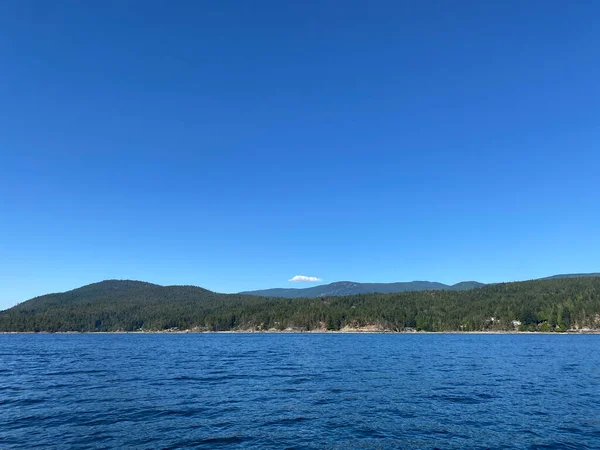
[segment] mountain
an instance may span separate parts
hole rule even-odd
[[[196,331],[259,331],[264,330],[325,331],[329,330],[448,331],[498,331],[507,330],[540,331],[600,330],[600,277],[563,277],[521,282],[491,284],[468,290],[433,289],[395,293],[365,293],[337,296],[345,289],[353,289],[353,283],[338,283],[338,290],[326,297],[289,299],[237,294],[220,294],[195,286],[165,286],[129,280],[107,280],[62,293],[49,294],[31,299],[0,313],[0,332],[137,331],[189,330]],[[425,282],[421,287],[440,287],[436,284]],[[368,284],[362,289],[375,289]],[[391,290],[399,287],[387,286]]]
[[[247,291],[242,292],[239,294],[270,297],[293,298],[312,298],[330,296],[340,296],[371,293],[396,293],[413,291],[436,290],[465,290],[477,288],[483,286],[483,283],[472,281],[461,282],[454,285],[448,285],[436,282],[421,281],[386,283],[361,283],[346,281],[342,281],[319,286],[304,288],[276,288],[263,290]]]
[[[134,280],[106,280],[69,291],[44,295],[28,300],[0,313],[0,331],[107,331],[139,329],[144,326],[154,329],[175,327],[192,314],[209,309],[214,310],[221,306],[227,305],[229,301],[237,301],[244,296],[219,294],[196,286],[163,286]]]

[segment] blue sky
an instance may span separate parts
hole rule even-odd
[[[600,271],[600,47],[600,2],[509,1],[339,2],[149,2],[13,1],[0,6],[0,309],[34,296],[111,278],[139,279],[164,284],[193,284],[223,292],[282,286],[311,286],[287,281],[295,275],[319,277],[324,282],[343,280],[383,282],[417,280],[490,282],[527,279],[559,273]]]

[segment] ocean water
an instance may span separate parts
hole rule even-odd
[[[563,335],[313,334],[89,334],[81,335],[0,335],[0,449],[131,448],[141,449],[208,448],[452,448],[600,448],[600,335],[567,336]]]

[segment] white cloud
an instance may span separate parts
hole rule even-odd
[[[287,281],[292,282],[315,282],[322,281],[320,278],[316,277],[300,275],[297,275]]]

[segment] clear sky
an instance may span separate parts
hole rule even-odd
[[[165,284],[193,284],[223,292],[283,286],[304,287],[314,284],[287,282],[296,275],[317,277],[326,282],[345,280],[381,282],[427,280],[452,283],[467,279],[488,282],[528,279],[559,273],[600,271],[600,1],[392,1],[388,2],[268,1],[44,1],[9,0],[0,3],[0,309],[34,296],[111,278],[136,279]]]

